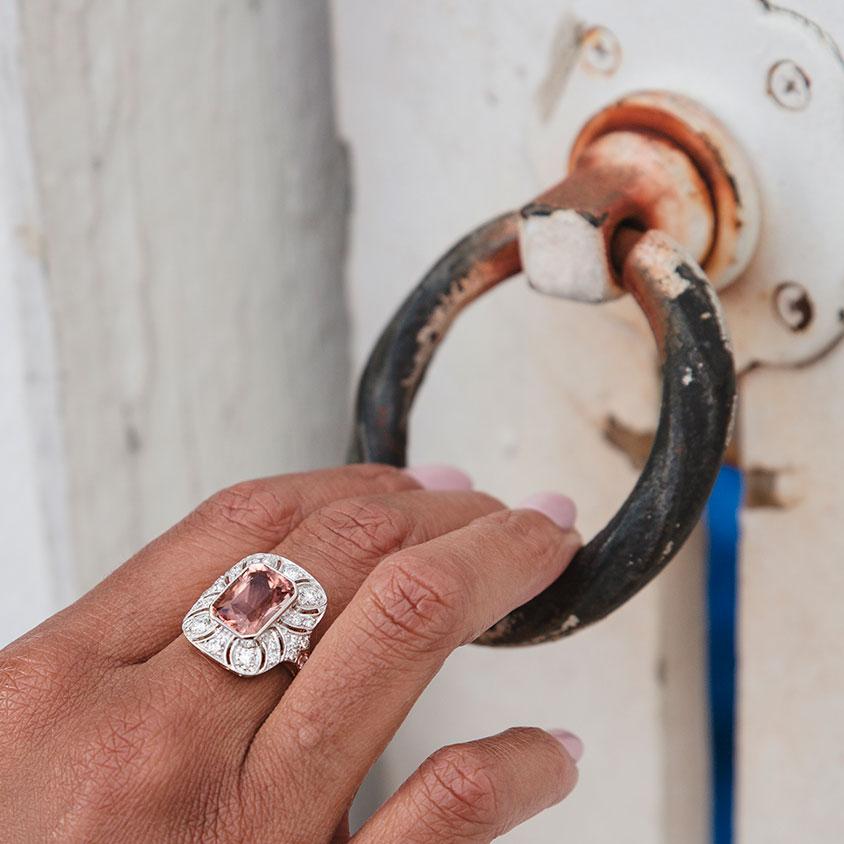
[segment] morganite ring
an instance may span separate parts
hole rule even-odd
[[[228,669],[242,676],[253,676],[264,672],[281,663],[288,663],[291,668],[300,668],[309,654],[310,634],[324,614],[328,600],[323,588],[312,575],[291,560],[273,554],[256,553],[242,559],[214,582],[199,598],[186,615],[182,625],[183,633],[195,647]]]

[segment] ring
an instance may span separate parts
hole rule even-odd
[[[311,633],[324,615],[328,597],[319,582],[303,568],[290,560],[274,554],[258,553],[243,558],[205,590],[183,619],[182,630],[187,639],[204,654],[240,676],[256,676],[282,663],[295,674],[308,658]]]

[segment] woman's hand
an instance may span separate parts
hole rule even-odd
[[[348,840],[346,811],[363,778],[449,653],[554,581],[579,545],[571,502],[561,496],[540,496],[524,509],[510,510],[487,495],[470,491],[468,480],[455,470],[418,470],[416,475],[381,466],[358,466],[249,482],[221,492],[136,555],[83,598],[0,652],[0,823],[4,841],[119,842],[289,842],[297,844]],[[580,746],[574,735],[523,728],[434,752],[352,839],[359,844],[490,840],[563,797],[574,787]],[[206,658],[180,635],[180,621],[197,596],[235,561],[251,553],[272,550],[301,564],[321,582],[329,597],[328,612],[314,638],[322,638],[294,682],[284,669],[242,679]]]

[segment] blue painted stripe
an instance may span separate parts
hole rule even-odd
[[[708,533],[707,598],[708,634],[708,672],[712,759],[713,835],[714,844],[733,844],[735,726],[737,570],[739,535],[739,515],[743,486],[741,472],[731,467],[724,467],[719,474],[706,510],[706,522]]]

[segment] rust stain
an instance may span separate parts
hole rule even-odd
[[[772,508],[781,509],[793,507],[803,499],[805,494],[801,473],[793,469],[787,468],[773,469],[768,467],[756,466],[745,469],[745,496],[744,505],[749,508]]]
[[[674,93],[650,91],[626,96],[596,114],[584,126],[574,144],[570,158],[570,169],[603,136],[618,132],[635,132],[666,141],[682,152],[692,164],[708,195],[714,222],[711,239],[704,253],[694,255],[704,270],[717,286],[735,278],[747,259],[747,245],[753,238],[752,231],[747,231],[747,221],[753,218],[752,205],[741,186],[749,187],[749,176],[739,177],[745,171],[742,154],[726,130],[715,117],[695,103]]]

